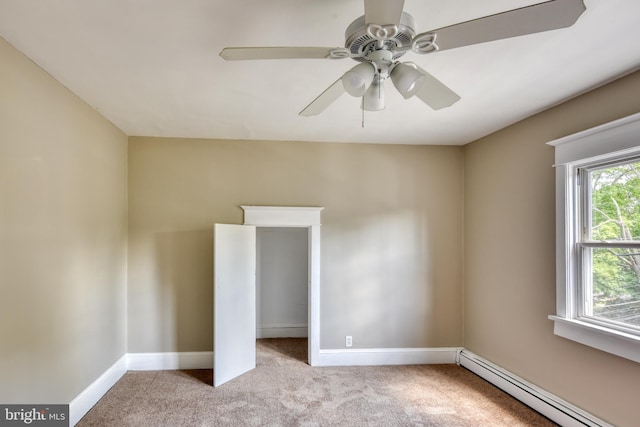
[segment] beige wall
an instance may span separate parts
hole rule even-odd
[[[68,403],[125,353],[126,261],[126,136],[6,42],[0,37],[0,335],[0,403]]]
[[[640,365],[553,335],[553,323],[546,317],[555,312],[555,260],[554,151],[545,142],[640,111],[640,72],[630,76],[514,125],[465,147],[465,300],[464,344],[466,348],[616,425],[636,425],[638,421],[637,400],[640,384]]]
[[[462,344],[461,280],[462,254],[462,149],[458,147],[400,146],[385,145],[168,139],[132,137],[129,144],[129,265],[128,282],[129,352],[212,351],[212,227],[215,222],[240,224],[243,220],[241,205],[323,206],[321,238],[321,349],[344,348],[344,335],[353,335],[354,348],[458,346]]]
[[[344,348],[344,335],[353,335],[355,348],[463,346],[616,425],[634,425],[640,365],[554,336],[547,315],[555,311],[555,263],[553,150],[544,142],[640,111],[640,73],[633,75],[463,147],[389,146],[384,145],[131,138],[127,157],[127,137],[0,38],[0,338],[0,402],[69,402],[126,352],[201,351],[212,350],[212,223],[242,223],[241,204],[268,205],[324,206],[322,234],[321,348]],[[127,259],[127,190],[129,206],[129,242]]]

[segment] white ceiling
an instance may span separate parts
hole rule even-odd
[[[360,100],[345,94],[318,117],[300,117],[298,112],[356,63],[352,59],[332,60],[322,59],[250,61],[225,61],[217,55],[224,46],[344,46],[344,29],[365,11],[362,0],[38,0],[0,0],[0,35],[129,135],[241,139],[428,144],[465,144],[640,67],[640,0],[585,0],[587,10],[571,28],[423,55],[409,53],[401,59],[416,62],[459,94],[463,99],[448,109],[433,111],[415,97],[405,101],[390,84],[386,89],[386,110],[366,113],[363,129]],[[404,10],[414,16],[420,32],[540,2],[535,0],[406,0]]]

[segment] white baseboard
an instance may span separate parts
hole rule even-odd
[[[129,353],[125,355],[73,400],[70,405],[70,426],[75,425],[122,376],[127,371],[190,369],[213,369],[213,352],[166,352],[164,353]],[[453,348],[436,348],[434,349],[374,349],[320,350],[320,366],[352,366],[416,364],[439,364],[456,363],[456,355],[459,349]]]
[[[308,336],[308,329],[306,325],[302,326],[287,326],[269,327],[271,326],[257,328],[256,335],[256,339],[267,338],[300,338]]]
[[[406,349],[348,349],[320,350],[320,354],[318,366],[371,366],[427,364],[451,364],[458,363],[555,422],[565,427],[614,427],[581,409],[466,350],[459,348],[408,348]],[[140,353],[130,353],[123,356],[73,400],[70,404],[70,426],[74,426],[128,370],[213,369],[213,352]]]
[[[597,427],[614,427],[608,423],[548,392],[528,382],[508,371],[466,350],[462,350],[459,355],[459,364],[491,383],[538,412],[564,427],[582,427],[586,426]]]
[[[456,363],[456,357],[460,349],[456,348],[401,348],[399,349],[350,349],[320,350],[319,361],[318,366],[371,366],[394,365],[437,364],[452,364]]]
[[[175,352],[153,353],[128,353],[128,358],[127,369],[135,371],[154,370],[196,369],[213,369],[213,351],[205,352]]]
[[[84,390],[75,398],[69,403],[69,425],[74,426],[107,392],[127,371],[127,355],[125,354],[97,379]]]

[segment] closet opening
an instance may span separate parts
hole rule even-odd
[[[299,227],[256,227],[256,339],[261,340],[261,345],[292,354],[287,355],[309,362],[307,349],[309,304],[308,301],[309,254],[308,245],[308,229]]]

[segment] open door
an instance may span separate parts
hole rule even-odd
[[[214,388],[256,367],[256,231],[255,226],[239,225],[215,224],[214,231]]]

